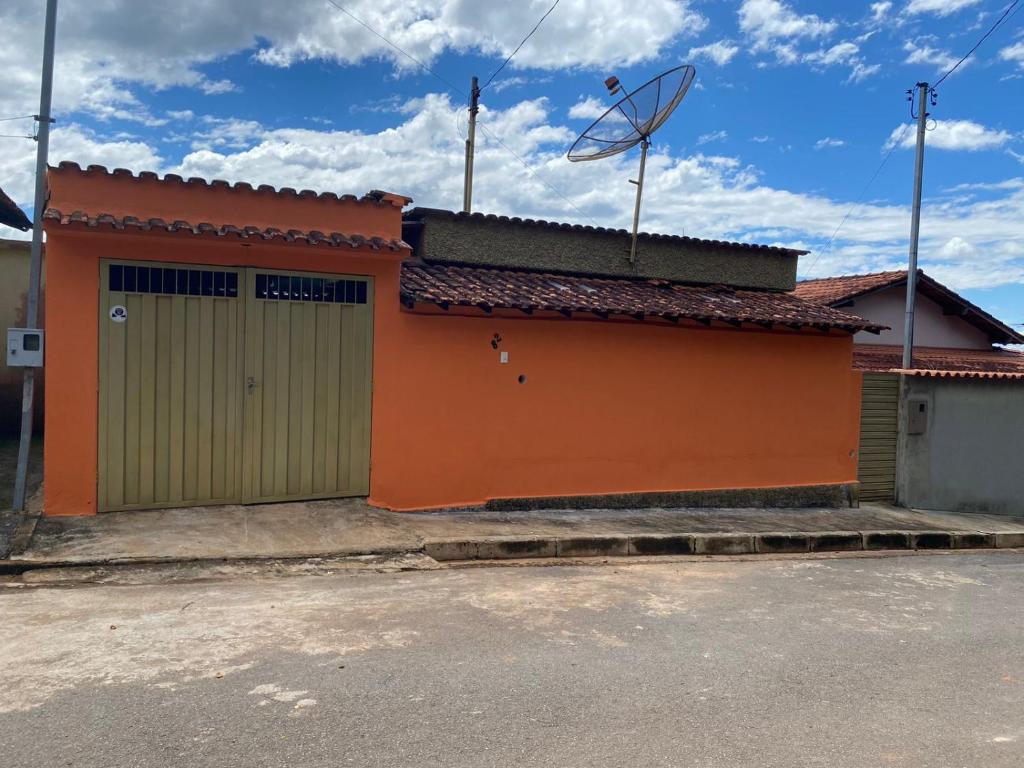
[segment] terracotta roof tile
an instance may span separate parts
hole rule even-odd
[[[906,270],[823,278],[800,281],[793,292],[802,299],[816,303],[829,305],[849,300],[860,295],[902,282],[906,279],[907,274]]]
[[[987,371],[945,371],[922,369],[901,369],[894,372],[912,376],[920,376],[938,378],[957,378],[1003,380],[1024,380],[1024,372],[1020,373],[995,372]]]
[[[914,347],[912,369],[942,372],[1019,374],[1024,374],[1024,353],[1002,348],[983,349],[966,349],[923,347]],[[896,371],[902,367],[902,347],[889,345],[854,344],[854,368],[859,370],[881,372]]]
[[[261,228],[252,226],[216,225],[204,222],[195,223],[179,220],[169,223],[162,219],[154,218],[142,220],[132,216],[117,217],[104,213],[93,215],[78,211],[68,214],[52,208],[45,211],[44,220],[65,226],[116,231],[162,231],[173,234],[185,234],[194,236],[233,237],[240,239],[256,239],[266,241],[298,242],[313,246],[324,245],[336,247],[365,248],[376,250],[409,251],[410,247],[404,241],[397,239],[386,240],[379,237],[367,238],[358,234],[326,233],[318,231],[283,230],[275,228]]]
[[[860,296],[892,286],[904,284],[907,278],[907,270],[835,277],[800,281],[793,292],[804,300],[823,305],[837,307]],[[953,314],[961,316],[963,320],[988,335],[992,343],[1003,344],[1024,344],[1024,336],[1012,328],[925,273],[918,269],[917,291]]]
[[[297,191],[289,187],[284,187],[279,190],[270,185],[262,184],[254,190],[251,184],[244,182],[237,182],[233,185],[225,180],[216,179],[209,181],[199,177],[191,177],[187,180],[177,174],[167,173],[162,178],[157,174],[146,170],[135,175],[131,170],[120,168],[109,170],[103,165],[90,165],[84,169],[75,162],[63,161],[55,168],[51,167],[51,171],[64,172],[76,172],[82,174],[100,174],[124,177],[137,180],[156,181],[163,183],[175,183],[191,186],[230,189],[237,192],[251,192],[271,194],[283,197],[295,197],[348,202],[385,203],[401,208],[412,202],[412,198],[379,190],[372,190],[359,198],[353,195],[338,195],[329,192],[320,193],[310,190]]]
[[[720,286],[688,286],[661,280],[602,279],[592,277],[446,265],[407,261],[402,264],[401,293],[405,304],[430,303],[444,307],[455,306],[519,309],[525,311],[589,312],[604,316],[612,314],[696,320],[708,324],[713,321],[801,327],[836,328],[852,332],[862,330],[877,332],[885,328],[836,310],[807,303],[789,293],[735,290]]]

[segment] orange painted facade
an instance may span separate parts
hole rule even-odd
[[[370,503],[398,510],[476,504],[498,498],[811,485],[856,482],[860,380],[851,370],[852,336],[836,333],[694,328],[655,323],[407,311],[399,301],[400,263],[409,253],[241,240],[229,237],[91,231],[52,224],[48,227],[45,512],[50,515],[96,513],[99,259],[106,258],[360,274],[375,277]],[[219,200],[217,217],[197,202],[158,194],[164,183],[100,176],[87,185],[52,172],[50,207],[108,214],[114,201],[124,206],[121,215],[354,233],[400,238],[400,204],[275,199],[274,194],[195,188],[190,194]],[[148,191],[126,203],[124,183]],[[490,344],[496,333],[503,339],[497,351]]]

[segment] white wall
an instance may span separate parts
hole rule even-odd
[[[941,307],[918,291],[916,304],[914,344],[920,346],[977,349],[988,349],[992,346],[985,334],[959,317],[943,315]],[[877,335],[866,332],[857,333],[854,338],[855,343],[895,345],[901,346],[903,342],[906,294],[904,285],[899,285],[854,300],[852,305],[838,307],[839,311],[851,313],[876,323],[889,326],[890,330]]]

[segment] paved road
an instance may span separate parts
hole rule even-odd
[[[228,580],[209,583],[0,591],[0,762],[5,766],[514,766],[914,766],[1020,766],[1024,761],[1024,555],[1007,552],[856,559],[669,563],[591,567],[486,568],[427,572]]]

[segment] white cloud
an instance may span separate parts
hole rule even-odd
[[[765,135],[759,135],[751,137],[750,141],[757,143],[766,143],[771,141],[772,137]]]
[[[851,72],[848,78],[848,82],[859,82],[877,73],[881,68],[880,64],[867,65],[860,62],[854,62]]]
[[[697,144],[700,145],[726,140],[728,137],[728,132],[725,130],[718,130],[700,135],[697,139]]]
[[[213,97],[235,88],[235,83],[206,76],[204,67],[227,56],[248,53],[266,65],[280,67],[311,59],[351,65],[372,58],[384,58],[402,73],[419,67],[347,16],[321,0],[253,3],[249,0],[178,0],[169,24],[167,4],[156,0],[62,0],[59,7],[54,106],[58,114],[81,109],[103,119],[136,120],[149,125],[163,124],[139,101],[137,89],[183,86]],[[702,32],[708,21],[684,0],[646,0],[641,14],[629,0],[564,0],[509,65],[508,74],[518,68],[620,67],[656,59],[676,39]],[[508,55],[550,5],[548,0],[525,0],[513,3],[482,3],[475,0],[346,0],[345,6],[418,59],[429,64],[445,51],[472,51],[496,58]],[[0,114],[23,114],[33,111],[37,105],[43,6],[38,0],[6,0],[0,4],[0,23],[5,43],[0,48],[0,69],[4,74],[4,86],[0,91]]]
[[[65,159],[196,176],[356,194],[376,187],[412,195],[420,205],[459,208],[462,192],[463,142],[454,129],[456,115],[464,108],[444,95],[433,94],[408,104],[395,123],[377,132],[255,126],[245,121],[201,121],[210,146],[189,152],[179,164],[165,161],[155,149],[134,139],[106,140],[72,125],[54,129],[52,163]],[[488,212],[625,228],[631,222],[637,157],[635,152],[593,163],[568,163],[564,154],[575,132],[553,119],[551,104],[535,98],[502,110],[481,109],[475,184],[475,208]],[[782,189],[765,181],[762,172],[734,157],[703,153],[679,154],[655,144],[648,161],[642,225],[646,230],[722,239],[738,239],[797,247],[820,248],[847,212],[851,201]],[[941,196],[925,200],[921,247],[922,266],[956,289],[1024,282],[1024,240],[1019,223],[1024,217],[1024,179],[1011,179],[973,199],[969,195]],[[802,259],[801,273],[820,275],[894,268],[905,260],[909,214],[908,207],[869,201],[856,209],[829,254]],[[0,178],[11,181],[9,192],[22,204],[31,194],[33,146],[27,141],[23,149],[0,155]],[[531,167],[532,175],[493,138],[504,140]],[[963,240],[969,247],[950,243],[955,237]]]
[[[732,41],[723,39],[703,46],[695,47],[690,49],[687,58],[691,60],[698,60],[705,59],[710,61],[719,66],[726,66],[735,56],[739,50],[739,46],[732,43]]]
[[[828,38],[839,27],[837,22],[823,19],[814,14],[800,14],[779,0],[744,0],[739,11],[739,26],[751,42],[753,52],[772,54],[777,63],[789,66],[803,63],[817,69],[844,65],[851,70],[846,82],[859,82],[879,71],[881,66],[866,64],[861,54],[859,43],[871,35],[857,37],[856,41],[844,40],[830,46],[808,51],[800,48],[802,42]],[[767,65],[762,61],[756,65],[763,68]]]
[[[863,62],[859,45],[851,41],[844,41],[825,49],[821,49],[802,55],[801,60],[815,67],[823,67],[843,65],[851,67],[848,82],[859,82],[876,73],[881,69],[880,64],[869,65]]]
[[[959,236],[953,236],[940,247],[934,251],[933,258],[945,261],[967,261],[975,258],[978,254],[977,248],[970,242]]]
[[[941,17],[950,15],[968,7],[978,4],[982,0],[910,0],[906,8],[907,14],[934,14]]]
[[[844,140],[830,137],[824,137],[816,142],[814,146],[815,150],[820,150],[826,148],[835,148],[845,146],[846,142]]]
[[[958,57],[947,51],[931,47],[927,42],[923,41],[914,42],[908,41],[903,46],[908,55],[904,62],[908,64],[925,64],[933,67],[939,72],[943,72],[952,68],[958,62]],[[961,67],[968,65],[972,59],[968,59]]]
[[[970,120],[941,120],[935,122],[933,128],[926,136],[926,146],[937,149],[975,151],[1000,148],[1013,138],[1013,134],[1001,129],[992,129]],[[893,130],[886,144],[886,148],[892,147],[902,134],[901,148],[910,149],[916,147],[916,132],[912,126],[901,126]]]
[[[570,118],[577,119],[595,120],[606,113],[610,105],[607,105],[595,97],[587,97],[572,106],[568,112]]]
[[[1019,67],[1024,69],[1024,40],[1013,44],[1004,48],[999,51],[999,55],[1001,59],[1015,63]]]
[[[779,60],[787,63],[798,56],[792,46],[793,41],[800,39],[814,39],[828,36],[838,27],[835,22],[824,20],[814,14],[800,15],[789,6],[779,0],[744,0],[738,12],[740,29],[753,41],[755,50],[774,52]]]
[[[855,44],[849,41],[845,41],[835,45],[828,49],[824,49],[805,55],[803,60],[813,63],[821,64],[826,66],[843,63],[849,63],[856,57],[859,52],[859,47]]]
[[[105,165],[109,168],[126,167],[135,170],[159,170],[163,165],[162,159],[156,150],[141,141],[126,139],[103,139],[76,124],[57,126],[51,132],[49,153],[50,163],[54,164],[66,159],[75,161],[84,166],[91,164]],[[36,147],[34,142],[24,141],[12,146],[5,146],[5,151],[0,154],[0,178],[8,195],[24,208],[32,204],[34,182],[34,166]]]
[[[882,21],[888,14],[892,7],[893,3],[887,0],[873,3],[869,6],[872,13],[872,21],[876,23]]]

